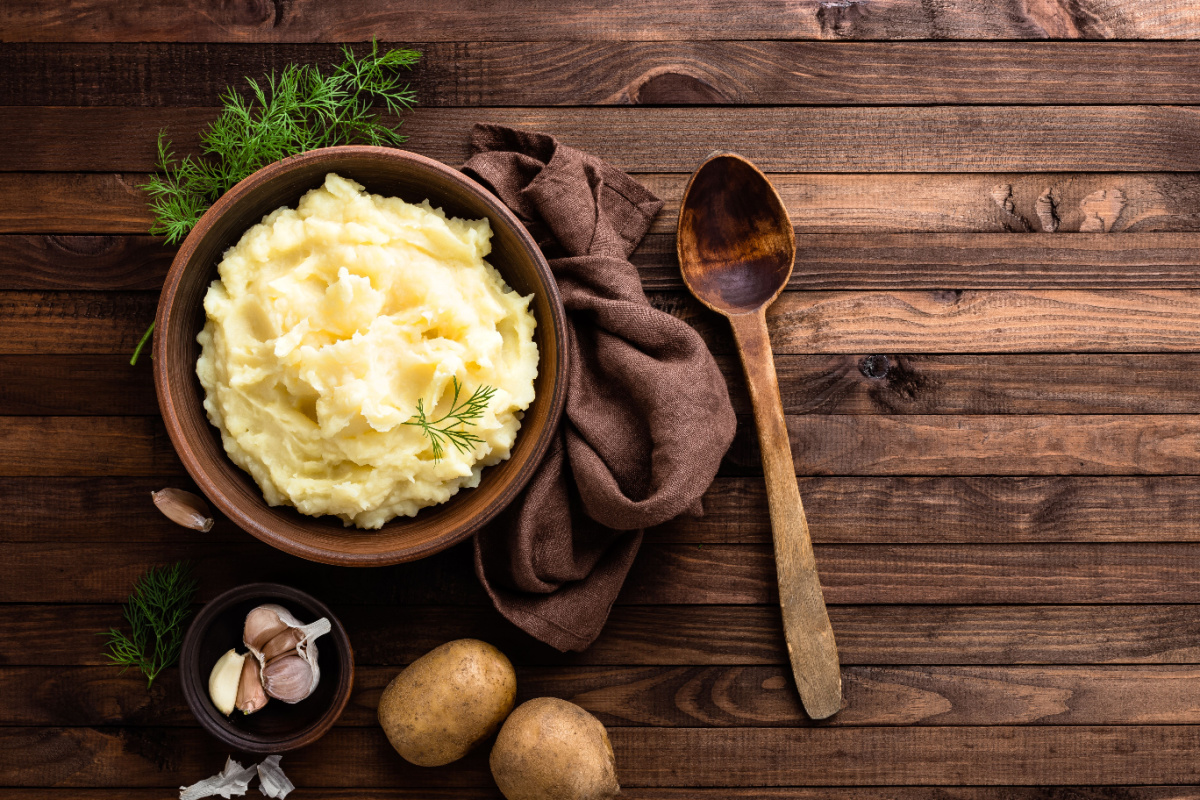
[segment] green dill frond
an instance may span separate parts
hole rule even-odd
[[[139,580],[124,606],[124,617],[130,628],[129,634],[114,628],[100,634],[107,637],[107,657],[111,663],[122,667],[122,673],[132,667],[139,669],[147,678],[147,689],[163,670],[177,661],[182,644],[185,623],[191,612],[191,605],[198,587],[187,564],[179,562],[172,566],[148,570]]]
[[[416,95],[402,74],[418,62],[421,53],[410,49],[381,50],[377,41],[372,41],[370,53],[358,57],[350,47],[343,47],[343,63],[326,75],[315,65],[290,65],[259,80],[248,79],[245,93],[228,86],[220,97],[222,112],[200,135],[200,155],[176,158],[164,131],[159,134],[156,172],[141,188],[150,195],[149,204],[155,220],[150,233],[163,235],[169,245],[180,242],[213,202],[236,183],[274,161],[316,148],[355,143],[398,145],[405,141],[398,124],[389,126],[373,108],[381,106],[395,116],[416,104]]]
[[[483,386],[476,389],[469,398],[460,405],[459,400],[461,387],[456,377],[452,378],[453,392],[450,412],[436,420],[428,420],[422,400],[418,400],[416,414],[413,419],[403,424],[421,427],[424,435],[430,439],[432,453],[436,464],[444,455],[444,443],[449,443],[460,452],[467,452],[475,445],[485,441],[480,437],[459,427],[478,423],[496,393],[495,387]],[[444,427],[437,427],[448,422]]]

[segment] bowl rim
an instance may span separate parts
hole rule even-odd
[[[259,582],[233,587],[207,602],[193,618],[185,633],[179,656],[180,683],[189,710],[200,725],[213,736],[228,745],[242,751],[258,754],[282,753],[309,745],[327,733],[341,716],[353,693],[355,668],[353,648],[345,628],[325,603],[308,593],[288,585],[269,582]],[[298,732],[278,739],[235,735],[211,719],[206,676],[202,674],[198,661],[203,637],[216,617],[232,605],[253,598],[284,605],[289,600],[309,604],[330,621],[332,638],[338,648],[338,660],[342,666],[339,683],[331,706],[314,723]],[[234,648],[241,645],[241,641],[233,643]]]
[[[521,220],[489,189],[463,173],[429,157],[398,148],[366,145],[345,145],[311,150],[270,163],[236,184],[210,205],[184,240],[170,266],[158,302],[152,351],[156,395],[169,439],[185,469],[202,493],[238,527],[279,550],[311,561],[344,566],[385,566],[424,558],[460,543],[498,516],[525,487],[540,466],[557,432],[565,406],[570,355],[565,311],[558,285],[543,253]],[[332,154],[411,163],[439,173],[465,186],[514,231],[517,241],[539,274],[551,309],[551,320],[538,322],[553,327],[557,348],[558,367],[550,395],[548,416],[528,458],[494,502],[459,527],[422,544],[374,553],[356,553],[299,542],[277,532],[228,500],[207,473],[186,435],[173,399],[166,356],[168,330],[180,284],[199,244],[218,219],[250,191],[282,174],[315,160],[324,160]]]

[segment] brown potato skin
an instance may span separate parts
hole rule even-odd
[[[606,800],[620,794],[613,751],[603,724],[591,714],[574,704],[560,699],[543,697],[527,701],[513,711],[502,727],[490,756],[490,766],[494,779],[507,800]]]
[[[462,639],[445,643],[417,659],[391,681],[382,694],[378,708],[378,719],[391,744],[404,759],[419,766],[440,766],[458,760],[481,741],[492,735],[510,713],[515,702],[516,679],[512,664],[503,653],[490,644],[475,639]]]

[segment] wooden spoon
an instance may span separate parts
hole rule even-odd
[[[749,386],[762,454],[775,552],[784,630],[795,680],[806,712],[814,719],[825,719],[841,709],[841,678],[837,650],[819,582],[810,537],[796,479],[764,312],[790,280],[795,254],[794,230],[784,205],[768,179],[751,162],[734,153],[720,152],[710,155],[691,177],[681,206],[677,235],[677,251],[684,281],[699,301],[730,320]]]

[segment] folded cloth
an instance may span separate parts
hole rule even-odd
[[[562,651],[584,649],[598,637],[640,545],[643,528],[665,522],[685,512],[702,513],[700,502],[734,436],[736,422],[722,374],[699,334],[683,321],[650,305],[630,256],[663,203],[628,175],[600,159],[560,144],[552,136],[491,125],[476,125],[464,171],[488,186],[528,227],[549,260],[567,312],[569,365],[567,397],[561,429],[527,488],[500,517],[477,535],[474,545],[476,573],[500,613],[533,636]]]

